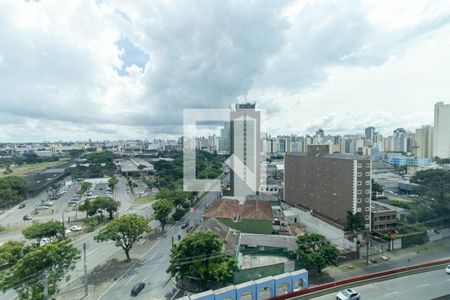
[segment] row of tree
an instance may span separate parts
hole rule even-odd
[[[54,295],[57,291],[57,284],[66,276],[69,271],[74,269],[76,261],[80,258],[80,251],[73,246],[71,242],[64,237],[64,226],[61,222],[51,221],[47,222],[34,224],[23,230],[24,238],[36,240],[33,244],[27,245],[22,241],[10,241],[0,246],[0,264],[3,270],[0,274],[0,289],[4,292],[12,288],[18,292],[19,299],[44,299],[44,285],[47,284],[48,290],[48,295]],[[116,246],[123,249],[128,260],[131,260],[130,251],[135,243],[142,238],[144,233],[151,231],[146,218],[130,213],[108,223],[94,238],[98,243],[110,240],[114,242]],[[49,238],[51,242],[41,246],[42,238]]]

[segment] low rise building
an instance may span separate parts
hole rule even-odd
[[[372,218],[372,230],[383,230],[396,228],[398,223],[397,218],[397,212],[396,210],[386,206],[379,202],[372,201],[372,206],[371,210]]]
[[[263,233],[267,234],[272,233],[272,226],[273,218],[272,207],[270,202],[255,200],[247,200],[242,204],[237,200],[222,198],[214,201],[210,207],[205,213],[204,218],[215,218],[224,224],[239,231],[249,233]]]

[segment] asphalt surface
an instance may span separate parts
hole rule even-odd
[[[189,222],[189,227],[194,226],[200,222],[205,208],[217,198],[217,192],[209,192],[195,207],[195,209],[189,213],[169,230],[142,256],[137,264],[129,270],[109,287],[98,299],[129,299],[136,298],[157,300],[162,299],[169,299],[174,295],[177,290],[166,271],[170,260],[170,251],[172,243],[172,237],[176,244],[179,235],[183,238],[188,234],[185,229],[181,228],[184,223]],[[130,297],[131,288],[138,282],[145,282],[146,286],[137,297]]]
[[[446,274],[444,268],[441,270],[437,270],[401,277],[385,281],[352,287],[354,289],[360,293],[361,299],[392,300],[419,300],[432,299],[446,295],[450,295],[450,275]],[[319,297],[312,299],[325,300],[335,300],[337,292],[335,292]]]

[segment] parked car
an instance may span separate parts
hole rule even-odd
[[[39,241],[41,242],[36,242],[35,245],[39,247],[49,243],[51,243],[51,239],[49,238],[43,238]]]
[[[137,296],[142,290],[143,288],[144,290],[145,284],[146,283],[140,282],[136,284],[135,284],[132,289],[131,292],[131,296]]]
[[[360,293],[350,288],[349,288],[339,292],[336,296],[336,300],[360,300]]]
[[[18,208],[21,209],[25,207],[26,205],[23,203],[19,205]]]
[[[45,203],[44,201],[44,206],[46,206],[50,207],[54,205],[54,203],[50,201],[46,201]]]
[[[70,227],[70,230],[73,231],[81,231],[82,227],[78,225],[74,225]]]
[[[37,208],[40,210],[45,210],[49,208],[50,207],[45,205],[41,205]]]
[[[447,265],[446,269],[445,270],[446,273],[450,275],[450,265]]]
[[[188,227],[188,223],[184,223],[181,227],[183,229],[187,228]]]
[[[24,215],[23,218],[24,221],[31,220],[32,220],[32,217],[28,215]]]

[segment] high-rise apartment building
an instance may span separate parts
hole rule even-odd
[[[435,104],[434,115],[433,140],[433,155],[442,158],[450,158],[450,104],[445,104],[445,106],[443,102],[439,102]]]
[[[230,122],[226,122],[225,121],[224,126],[220,131],[219,147],[219,151],[223,153],[230,153]]]
[[[394,132],[392,140],[392,151],[401,152],[407,152],[408,142],[408,136],[404,128],[399,128],[395,130],[394,131]]]
[[[238,161],[232,162],[232,167],[230,171],[230,183],[232,196],[239,199],[245,199],[246,196],[255,194],[259,190],[260,180],[260,157],[261,153],[260,112],[255,109],[256,105],[253,103],[247,103],[243,104],[236,104],[235,109],[230,112],[230,152],[236,157]]]
[[[375,127],[374,127],[370,126],[372,127],[368,127],[365,129],[365,133],[366,141],[367,139],[369,145],[372,145],[374,143],[375,137]]]
[[[365,228],[370,228],[371,186],[371,161],[365,158],[349,155],[342,155],[330,154],[329,145],[309,145],[306,153],[290,153],[285,155],[285,174],[284,199],[287,204],[303,209],[311,211],[315,214],[342,226],[346,225],[347,212],[360,213],[364,216]]]
[[[416,129],[415,137],[416,151],[416,156],[423,158],[433,158],[433,127],[431,126],[422,126],[422,128]]]

